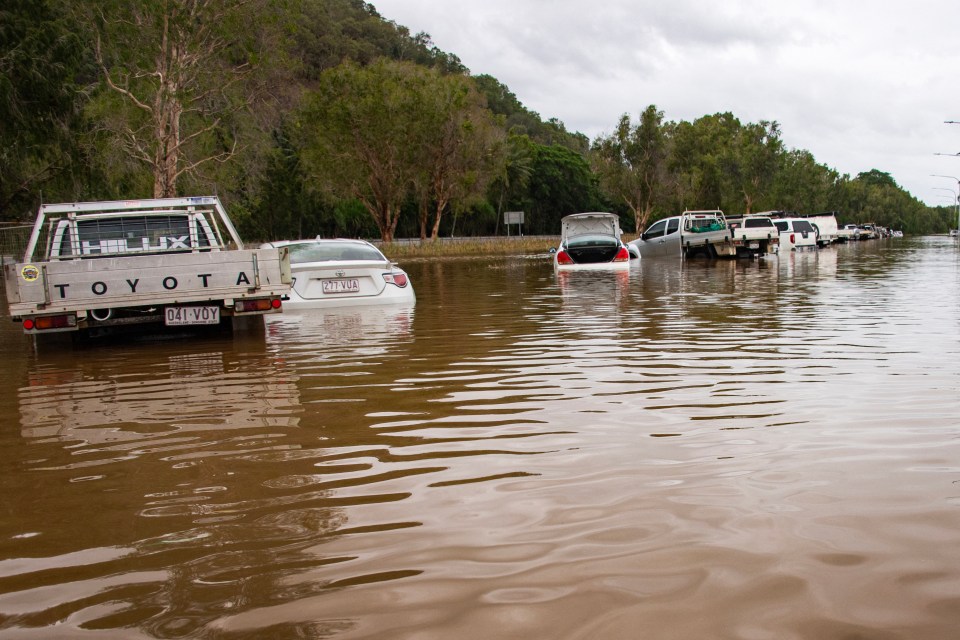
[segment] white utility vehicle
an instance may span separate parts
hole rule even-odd
[[[807,218],[782,218],[774,221],[780,233],[780,251],[784,252],[811,249],[815,251],[818,247],[816,230]]]
[[[757,257],[767,254],[774,254],[778,252],[779,246],[779,232],[770,215],[763,213],[749,214],[740,217],[733,217],[726,219],[732,231],[733,241],[736,247],[738,257]]]
[[[642,258],[670,257],[677,258],[706,257],[710,258],[725,257],[736,257],[737,249],[733,241],[731,231],[722,212],[718,210],[689,210],[682,214],[657,221],[630,243]]]
[[[3,265],[9,313],[29,335],[79,331],[91,336],[107,334],[126,326],[152,324],[164,329],[196,325],[218,325],[235,319],[281,312],[281,297],[289,292],[291,279],[287,249],[245,249],[232,223],[216,196],[182,198],[52,204],[41,205],[21,262]]]
[[[838,241],[839,230],[835,212],[827,212],[810,214],[802,216],[810,221],[817,233],[817,245],[823,247]]]

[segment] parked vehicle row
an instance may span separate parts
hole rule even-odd
[[[369,242],[345,239],[280,241],[262,244],[256,249],[246,249],[217,196],[55,204],[41,205],[21,262],[4,262],[6,295],[11,318],[21,324],[24,333],[36,336],[67,333],[83,337],[107,337],[136,329],[155,334],[189,328],[231,327],[239,320],[255,319],[289,310],[377,304],[413,304],[416,298],[409,277]]]
[[[847,225],[840,229],[834,212],[798,215],[780,211],[768,211],[727,218],[721,210],[686,210],[682,214],[655,221],[635,239],[623,245],[617,214],[598,212],[573,214],[562,218],[560,246],[554,250],[554,263],[557,270],[625,268],[630,260],[662,258],[754,258],[782,252],[807,251],[850,239],[863,239],[875,236],[875,225]]]

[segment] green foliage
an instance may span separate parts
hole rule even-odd
[[[672,186],[674,180],[667,169],[670,151],[670,126],[663,123],[664,114],[651,104],[641,115],[639,124],[633,127],[629,115],[622,116],[614,133],[607,137],[601,137],[594,141],[590,156],[593,167],[605,192],[617,201],[623,202],[630,210],[638,231],[645,227],[656,206],[658,198]]]
[[[548,146],[560,145],[585,154],[589,146],[589,140],[583,134],[568,132],[563,123],[555,119],[544,122],[538,114],[525,108],[509,88],[491,76],[485,74],[474,77],[477,89],[486,97],[487,107],[495,114],[504,117],[504,126],[511,135],[521,136],[526,135],[535,141]]]
[[[89,70],[88,59],[76,25],[62,12],[56,0],[6,0],[0,10],[0,218],[9,219],[31,214],[39,202],[41,189],[48,197],[75,193],[75,181],[83,182],[84,165],[74,131],[81,126],[82,84]]]
[[[640,225],[687,208],[721,208],[733,214],[757,210],[839,211],[841,222],[874,222],[913,233],[944,232],[957,223],[954,207],[928,208],[898,186],[889,174],[875,168],[852,178],[817,162],[808,151],[785,149],[777,122],[742,123],[731,113],[708,114],[691,122],[670,122],[651,104],[634,123],[625,115],[611,134],[594,141],[526,108],[508,88],[490,75],[471,77],[456,55],[438,50],[428,35],[384,19],[372,4],[359,0],[7,0],[0,8],[0,219],[30,215],[42,197],[46,201],[140,197],[175,187],[178,193],[218,193],[228,204],[244,234],[257,239],[343,235],[358,236],[423,233],[422,218],[438,233],[501,234],[503,210],[527,211],[525,233],[556,234],[563,214],[592,210],[614,211]],[[177,61],[162,44],[165,24],[180,49],[197,55]]]
[[[429,35],[422,32],[412,35],[408,28],[382,18],[373,5],[359,0],[301,0],[302,13],[298,17],[299,28],[295,30],[295,56],[300,62],[301,79],[311,85],[323,71],[347,62],[353,62],[363,66],[370,64],[381,58],[410,62],[446,72],[464,74],[466,70],[455,55],[438,50],[432,43]]]
[[[569,214],[603,209],[603,200],[595,175],[584,157],[566,147],[557,145],[549,146],[532,143],[531,154],[531,171],[528,190],[520,208],[526,212],[524,230],[536,234],[555,234],[559,232],[561,218]]]

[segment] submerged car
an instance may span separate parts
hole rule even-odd
[[[589,212],[568,215],[561,219],[561,242],[554,255],[555,267],[560,270],[581,269],[610,269],[629,268],[631,254],[621,239],[621,230],[619,224],[619,218],[616,214],[601,212]]]
[[[366,241],[345,239],[318,239],[309,240],[279,241],[263,244],[261,248],[288,247],[293,281],[288,300],[283,303],[286,310],[384,304],[415,303],[415,295],[413,287],[407,274],[383,255],[377,247]]]

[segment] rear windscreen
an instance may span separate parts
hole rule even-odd
[[[73,237],[70,228],[65,229],[63,236],[60,240],[60,256],[114,254],[141,252],[183,251],[192,249],[188,216],[170,215],[168,216],[136,216],[78,220],[76,226],[77,237]],[[200,229],[197,245],[201,247],[210,247],[210,242],[205,233]]]

